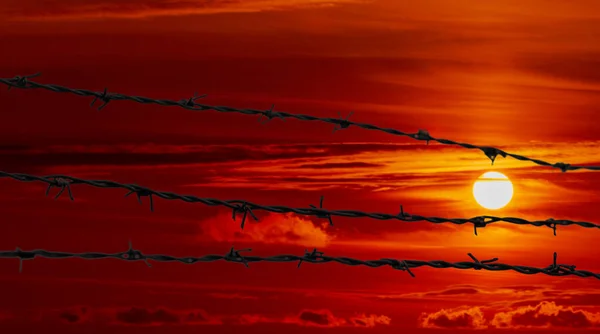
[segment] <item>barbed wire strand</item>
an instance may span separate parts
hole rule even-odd
[[[416,277],[410,269],[422,267],[429,267],[437,269],[451,268],[464,270],[468,269],[494,271],[514,271],[525,275],[542,274],[553,276],[576,276],[584,278],[592,277],[600,280],[600,274],[582,270],[576,270],[574,265],[557,264],[557,252],[553,256],[553,263],[547,267],[541,268],[526,266],[497,263],[498,258],[480,261],[470,253],[467,253],[473,262],[450,262],[439,260],[428,261],[418,260],[404,260],[388,258],[382,258],[378,260],[363,260],[346,257],[337,257],[325,256],[323,252],[318,252],[316,248],[312,251],[305,250],[305,254],[301,256],[286,254],[265,257],[242,255],[243,252],[249,252],[253,249],[236,249],[232,246],[227,254],[221,255],[214,254],[197,257],[190,256],[184,257],[179,257],[163,254],[145,254],[133,248],[130,240],[128,251],[113,253],[90,252],[80,253],[51,251],[38,249],[26,251],[16,247],[16,250],[0,251],[0,258],[13,258],[19,260],[19,273],[23,268],[23,261],[37,258],[60,259],[77,258],[86,260],[113,259],[128,261],[144,261],[147,266],[152,267],[149,261],[164,262],[174,262],[189,264],[223,261],[241,263],[248,267],[250,263],[261,262],[298,262],[298,269],[303,262],[318,264],[335,262],[343,265],[354,266],[366,266],[372,268],[388,266],[397,270],[407,271],[411,276]]]
[[[381,220],[397,220],[405,222],[428,222],[436,224],[449,223],[458,225],[469,224],[474,225],[474,234],[478,236],[477,229],[494,223],[503,222],[519,225],[532,225],[537,227],[544,226],[551,228],[556,236],[556,226],[564,226],[575,225],[586,228],[600,228],[600,225],[594,223],[551,218],[544,220],[531,221],[515,217],[480,216],[469,218],[453,218],[429,217],[406,213],[401,205],[399,214],[376,213],[353,210],[328,210],[323,208],[323,196],[321,196],[319,208],[311,204],[309,208],[294,208],[280,205],[276,206],[262,205],[242,200],[224,200],[212,198],[202,198],[190,195],[182,195],[170,192],[158,191],[134,184],[125,184],[108,180],[87,180],[65,175],[36,176],[27,174],[11,173],[0,171],[0,178],[7,178],[23,182],[41,182],[47,184],[46,195],[48,195],[51,188],[60,188],[54,199],[58,198],[66,189],[72,202],[74,198],[71,188],[72,185],[80,184],[100,188],[120,188],[130,191],[124,196],[128,196],[135,193],[141,204],[141,197],[150,197],[150,210],[154,211],[152,195],[167,200],[178,200],[190,203],[199,203],[209,206],[223,206],[232,210],[232,219],[235,221],[238,214],[242,214],[241,229],[243,229],[248,215],[258,222],[254,211],[261,210],[281,214],[290,213],[327,219],[330,225],[333,225],[332,216],[355,218],[367,218]]]
[[[0,83],[7,85],[9,90],[13,88],[26,89],[42,89],[54,92],[72,94],[87,97],[93,97],[92,106],[99,100],[103,103],[96,109],[101,110],[111,101],[118,100],[127,100],[143,104],[154,104],[164,106],[175,106],[194,111],[202,111],[211,110],[226,113],[239,113],[247,115],[259,115],[259,123],[261,118],[265,118],[263,124],[275,118],[283,119],[292,118],[303,121],[317,121],[334,124],[333,132],[354,126],[369,130],[379,131],[394,135],[409,137],[416,140],[428,142],[436,142],[441,144],[459,146],[466,149],[476,149],[481,151],[491,160],[492,166],[498,156],[509,157],[522,161],[529,161],[541,166],[556,168],[564,172],[578,170],[600,171],[600,166],[579,166],[561,162],[553,163],[505,151],[495,147],[487,146],[482,146],[445,139],[432,137],[428,131],[421,129],[416,133],[409,133],[390,128],[385,128],[370,124],[354,122],[349,120],[352,112],[345,118],[331,118],[319,117],[302,114],[296,114],[274,110],[274,104],[269,110],[241,109],[225,106],[216,106],[201,104],[196,101],[207,96],[195,93],[193,97],[177,101],[164,99],[157,99],[139,96],[132,96],[116,93],[109,93],[106,88],[101,92],[84,89],[77,89],[51,84],[44,84],[28,80],[42,74],[37,73],[29,76],[16,76],[12,78],[0,78]]]

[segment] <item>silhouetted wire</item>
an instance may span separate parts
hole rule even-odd
[[[133,249],[130,241],[128,250],[124,252],[112,253],[91,252],[77,253],[52,251],[36,249],[28,251],[17,248],[12,251],[0,251],[0,258],[12,258],[19,259],[19,272],[22,272],[22,264],[24,260],[32,260],[37,257],[52,259],[58,259],[77,258],[86,260],[113,259],[128,261],[143,261],[151,268],[150,260],[160,262],[174,262],[189,264],[222,261],[241,263],[248,267],[250,263],[259,262],[298,262],[297,269],[304,262],[316,264],[335,262],[343,265],[354,266],[366,266],[372,268],[388,266],[397,270],[407,271],[413,278],[415,276],[410,269],[422,267],[429,267],[437,269],[451,268],[464,270],[468,269],[494,271],[514,271],[525,275],[542,274],[553,276],[571,276],[600,278],[600,274],[582,270],[576,270],[574,265],[557,264],[557,252],[553,256],[553,264],[543,268],[497,263],[498,258],[480,261],[469,252],[468,256],[473,260],[469,262],[450,262],[438,260],[429,261],[417,260],[405,260],[386,258],[375,260],[363,260],[346,257],[335,257],[325,256],[323,252],[319,252],[316,248],[312,251],[306,250],[303,256],[286,254],[263,257],[242,255],[241,252],[250,252],[252,249],[242,249],[236,250],[232,247],[225,255],[213,255],[179,257],[163,254],[145,254],[138,250]]]
[[[12,78],[0,78],[0,83],[7,85],[9,90],[13,87],[23,89],[42,89],[54,92],[67,93],[88,97],[93,97],[92,106],[99,100],[103,102],[97,109],[101,110],[112,100],[127,100],[145,104],[154,104],[164,106],[176,106],[189,110],[198,111],[211,110],[226,113],[239,113],[249,115],[258,115],[267,118],[265,122],[275,118],[285,119],[292,118],[304,121],[319,121],[335,125],[333,132],[353,126],[369,130],[379,131],[394,135],[409,137],[419,141],[436,142],[441,144],[458,146],[468,149],[477,149],[481,151],[490,159],[493,164],[497,156],[508,157],[523,161],[529,161],[541,166],[556,168],[564,172],[572,170],[581,170],[600,171],[600,166],[579,166],[561,162],[552,163],[505,151],[495,147],[487,146],[482,146],[445,139],[432,137],[427,130],[420,130],[416,133],[408,133],[390,128],[383,128],[372,124],[353,122],[348,119],[352,112],[345,118],[327,118],[301,114],[296,114],[274,110],[274,104],[269,110],[241,109],[225,106],[215,106],[196,103],[198,99],[206,97],[206,95],[195,95],[190,98],[177,101],[164,99],[156,99],[139,96],[132,96],[116,93],[109,93],[106,88],[102,92],[83,89],[77,89],[51,84],[44,84],[28,80],[41,74],[37,73],[29,76],[16,76]]]
[[[320,199],[320,207],[312,205],[308,208],[294,208],[280,205],[274,206],[262,205],[242,200],[224,200],[212,198],[202,198],[190,195],[183,195],[170,192],[159,191],[133,184],[125,184],[108,180],[87,180],[65,175],[56,175],[40,176],[16,173],[11,173],[0,171],[0,178],[8,178],[22,182],[41,182],[47,184],[46,196],[53,187],[60,188],[55,197],[56,199],[66,190],[71,200],[75,200],[70,186],[78,184],[86,185],[98,188],[118,188],[130,191],[125,196],[135,194],[141,204],[141,197],[150,197],[150,210],[154,210],[153,196],[168,200],[178,200],[190,203],[199,203],[209,206],[222,206],[232,209],[232,217],[235,221],[237,214],[242,215],[241,227],[243,230],[248,214],[256,221],[259,220],[252,211],[261,210],[281,214],[290,213],[311,216],[328,220],[329,224],[333,226],[332,216],[356,218],[368,218],[380,220],[397,220],[405,222],[420,222],[424,221],[436,224],[449,223],[458,225],[467,224],[473,224],[475,236],[478,228],[483,228],[490,224],[504,222],[519,225],[545,226],[553,229],[555,236],[557,226],[575,225],[586,228],[600,228],[600,225],[588,222],[584,222],[550,218],[546,220],[529,221],[521,218],[510,217],[481,216],[470,218],[453,218],[431,217],[409,214],[400,205],[400,213],[396,214],[376,213],[353,210],[327,210],[323,208],[323,195]]]

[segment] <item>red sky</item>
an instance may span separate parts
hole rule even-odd
[[[413,132],[426,128],[432,136],[497,147],[553,162],[599,165],[600,113],[600,2],[589,0],[573,2],[548,0],[475,2],[464,0],[379,1],[271,0],[226,1],[158,0],[27,1],[5,0],[0,5],[0,78],[42,72],[39,82],[174,100],[207,93],[206,104],[280,110],[331,118],[354,111],[352,120]],[[139,184],[160,190],[223,199],[242,199],[262,204],[306,207],[325,195],[325,208],[397,213],[401,203],[408,213],[445,217],[471,217],[483,214],[539,219],[555,218],[599,222],[595,203],[599,201],[600,172],[568,172],[539,168],[530,163],[498,158],[494,167],[482,153],[421,142],[356,128],[331,133],[334,125],[290,120],[259,124],[257,117],[177,109],[115,101],[99,112],[89,107],[90,99],[44,91],[0,90],[0,170],[19,173],[61,174]],[[600,283],[593,279],[561,278],[505,272],[415,269],[415,279],[400,271],[336,265],[253,264],[249,269],[234,263],[144,265],[117,261],[47,260],[25,261],[22,275],[15,260],[1,261],[0,331],[62,333],[281,333],[467,333],[479,329],[527,332],[540,330],[592,332],[600,326]],[[126,249],[128,239],[143,252],[181,256],[226,253],[231,245],[254,248],[253,255],[298,254],[314,246],[331,256],[467,261],[469,251],[480,259],[497,257],[504,263],[546,267],[556,250],[559,261],[599,273],[597,231],[574,227],[559,228],[555,238],[550,229],[497,224],[473,234],[471,226],[335,218],[333,228],[316,218],[258,213],[260,220],[241,231],[227,209],[156,199],[154,214],[121,191],[73,186],[76,200],[44,198],[44,185],[2,180],[0,249],[119,252]],[[507,207],[490,213],[477,205],[470,194],[476,177],[491,170],[504,173],[514,182],[515,196]]]

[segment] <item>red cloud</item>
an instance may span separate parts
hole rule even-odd
[[[600,326],[600,313],[595,313],[580,309],[575,309],[572,307],[567,307],[550,302],[544,301],[535,306],[524,306],[512,311],[496,313],[490,324],[498,328],[546,328],[557,327],[580,328],[596,327]]]
[[[293,323],[304,326],[325,327],[340,327],[344,326],[353,327],[373,327],[377,325],[390,325],[391,319],[384,315],[368,315],[362,314],[347,318],[334,316],[330,310],[304,310],[296,316],[292,317],[287,317],[284,322],[289,323]]]
[[[370,328],[379,325],[390,325],[391,319],[384,315],[369,315],[361,314],[350,317],[342,317],[336,316],[329,310],[302,310],[299,314],[283,317],[269,317],[264,315],[252,314],[248,314],[237,316],[230,316],[222,318],[223,323],[228,323],[246,325],[262,323],[280,323],[291,324],[300,326],[329,328],[334,327],[359,327]]]
[[[210,315],[203,310],[173,310],[165,308],[152,309],[140,307],[130,307],[132,308],[118,310],[108,309],[101,310],[99,313],[107,314],[112,323],[124,325],[139,326],[156,326],[182,324],[192,324],[196,325],[207,324],[222,324],[222,317]]]
[[[460,328],[481,329],[487,328],[483,312],[481,311],[479,307],[466,308],[465,306],[460,308],[452,309],[443,309],[437,312],[428,314],[424,313],[419,317],[419,325],[424,328],[450,328],[455,329]]]
[[[180,321],[179,317],[175,314],[169,311],[163,309],[159,309],[154,311],[143,308],[133,307],[127,310],[116,312],[116,320],[121,323],[135,325],[150,325],[171,324],[175,324]]]
[[[309,310],[304,310],[297,316],[289,319],[291,322],[306,326],[329,327],[337,327],[345,325],[347,323],[345,319],[340,318],[336,317],[328,310],[319,310],[315,311]]]
[[[69,324],[79,324],[87,322],[91,320],[95,315],[89,307],[83,306],[74,306],[69,308],[59,309],[54,309],[46,310],[38,312],[33,312],[31,320],[45,322],[59,322]],[[0,319],[2,319],[2,315],[0,313]]]
[[[206,220],[201,223],[201,227],[203,234],[213,240],[222,242],[247,241],[269,244],[289,244],[300,245],[306,247],[323,247],[327,245],[333,237],[326,232],[327,223],[323,223],[319,226],[304,218],[290,215],[270,215],[260,218],[259,222],[255,223],[248,217],[244,230],[240,230],[239,222],[241,218],[237,217],[237,223],[232,221],[231,214],[224,213]]]
[[[114,0],[89,0],[84,2],[75,0],[63,0],[61,1],[52,1],[51,5],[38,1],[31,1],[27,3],[20,1],[10,3],[0,12],[0,16],[6,16],[12,19],[31,20],[62,20],[104,18],[140,18],[158,16],[200,15],[202,14],[254,12],[316,7],[359,2],[363,0],[225,0],[218,1],[212,0],[197,1],[175,0],[158,0],[150,2],[141,0],[131,1],[127,3]]]
[[[373,314],[369,315],[361,314],[361,315],[349,318],[349,320],[354,326],[359,327],[375,327],[375,325],[390,325],[392,319],[384,315],[380,315],[378,316]]]
[[[391,319],[384,315],[375,315],[359,314],[347,317],[336,316],[329,310],[303,310],[297,314],[288,316],[282,315],[276,316],[260,314],[248,314],[228,315],[210,314],[201,309],[191,310],[175,310],[164,308],[153,309],[141,307],[133,307],[122,309],[106,308],[92,309],[81,307],[62,310],[47,310],[42,317],[36,320],[43,321],[53,321],[57,320],[71,324],[76,324],[85,321],[90,321],[98,323],[110,323],[118,325],[135,326],[191,325],[223,324],[246,325],[270,323],[275,323],[311,327],[357,327],[370,328],[380,325],[390,325]]]

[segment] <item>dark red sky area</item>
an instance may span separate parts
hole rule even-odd
[[[434,136],[500,148],[553,162],[599,165],[600,113],[600,2],[589,0],[573,2],[548,0],[475,2],[470,0],[372,1],[349,0],[147,1],[30,1],[4,0],[0,5],[0,78],[41,72],[38,82],[174,100],[207,93],[206,104],[278,110],[333,118],[353,111],[352,120],[413,132],[425,128]],[[500,157],[493,168],[484,154],[355,128],[332,133],[333,125],[289,120],[260,124],[258,117],[113,101],[101,112],[89,107],[91,99],[39,90],[0,90],[0,171],[41,175],[58,174],[139,184],[160,190],[221,199],[242,199],[262,204],[306,207],[325,195],[325,208],[397,213],[401,203],[407,212],[426,216],[467,217],[488,214],[536,219],[556,218],[598,222],[599,172],[562,172]],[[561,278],[505,272],[415,269],[416,279],[401,271],[337,265],[253,264],[214,263],[192,265],[153,263],[153,267],[120,261],[46,260],[25,261],[20,275],[17,260],[4,260],[0,266],[0,332],[91,333],[371,333],[465,333],[480,329],[527,332],[540,330],[592,332],[600,327],[600,283],[593,279]],[[469,261],[469,251],[481,260],[496,257],[506,263],[546,267],[556,250],[561,262],[600,273],[597,244],[600,232],[576,227],[559,228],[555,238],[549,228],[496,224],[473,234],[471,226],[335,218],[333,228],[317,218],[259,213],[260,223],[250,222],[242,232],[227,209],[155,199],[155,213],[118,190],[72,187],[76,200],[44,198],[44,185],[0,180],[1,249],[119,252],[125,250],[129,239],[140,251],[182,256],[226,253],[231,245],[253,248],[253,255],[298,254],[314,246],[331,256]],[[486,171],[501,171],[513,181],[515,193],[511,204],[492,213],[477,205],[471,193],[473,182]]]

